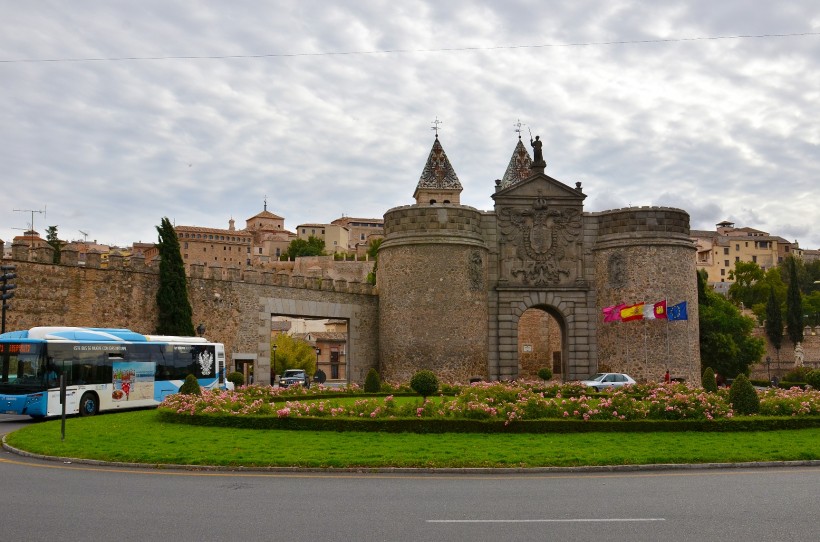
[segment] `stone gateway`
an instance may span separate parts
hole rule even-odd
[[[519,139],[503,179],[497,180],[492,213],[460,205],[461,184],[437,137],[415,192],[416,204],[392,209],[385,214],[385,238],[380,248],[378,269],[380,372],[387,381],[407,381],[417,369],[432,369],[444,380],[464,382],[477,377],[494,380],[533,377],[539,366],[523,362],[534,350],[522,330],[522,315],[532,310],[547,313],[557,331],[539,362],[566,380],[582,379],[602,369],[627,372],[637,379],[659,380],[668,369],[673,376],[697,383],[700,369],[694,245],[689,236],[689,216],[683,209],[640,207],[585,214],[581,184],[569,186],[545,174],[543,158],[534,162]],[[654,303],[662,300],[671,304],[687,300],[690,311],[688,320],[673,323],[663,319],[629,322],[603,323],[602,309],[619,304]],[[546,336],[549,325],[541,325]]]

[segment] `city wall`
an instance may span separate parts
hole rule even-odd
[[[277,273],[253,269],[223,268],[194,265],[189,269],[188,286],[195,325],[201,323],[206,327],[205,336],[212,341],[224,343],[231,369],[235,359],[253,360],[256,382],[269,382],[271,315],[345,319],[349,321],[348,368],[350,381],[363,382],[368,368],[378,366],[378,300],[373,285],[320,276],[291,275],[284,270]],[[74,326],[127,328],[139,333],[150,334],[155,332],[157,319],[155,299],[159,277],[157,265],[145,265],[141,256],[127,259],[111,254],[106,268],[102,268],[99,254],[88,254],[84,265],[77,265],[77,253],[63,253],[61,265],[51,264],[51,249],[34,250],[30,260],[4,260],[4,264],[17,265],[16,292],[6,313],[6,331],[17,330],[40,326]]]

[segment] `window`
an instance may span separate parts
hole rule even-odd
[[[740,250],[739,245],[740,244],[736,244],[736,251],[739,251]]]
[[[187,249],[188,247],[188,242],[184,242],[184,248]]]
[[[361,234],[360,235],[360,240],[365,240],[365,234],[363,233]]]
[[[738,256],[735,257],[735,262],[738,263],[736,262],[740,262],[740,257]]]
[[[720,274],[721,276],[725,276],[725,272],[726,270],[722,268],[720,270]]]
[[[280,254],[281,250],[280,248],[276,248],[275,253],[277,258],[278,257],[282,254]]]
[[[728,255],[729,253],[729,249],[728,247],[724,247],[723,252],[724,250],[724,255]]]
[[[724,266],[726,267],[729,267],[730,263],[729,260],[725,260],[724,262]]]

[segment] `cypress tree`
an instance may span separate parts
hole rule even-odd
[[[192,317],[192,309],[188,296],[187,281],[178,238],[174,229],[168,218],[164,217],[157,229],[159,236],[158,248],[160,257],[159,284],[156,297],[158,312],[157,334],[166,335],[191,336],[195,335]]]
[[[773,285],[770,289],[770,294],[766,306],[766,315],[765,330],[768,337],[772,344],[775,348],[779,359],[779,352],[782,344],[783,326],[782,315],[780,305],[776,298]]]
[[[797,270],[797,263],[793,256],[788,259],[789,265],[789,280],[786,303],[787,307],[786,314],[786,326],[789,337],[793,344],[803,341],[803,314],[802,299],[799,286]]]

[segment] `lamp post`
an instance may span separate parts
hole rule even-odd
[[[766,360],[768,378],[771,383],[771,375],[770,371],[771,357],[767,355]]]
[[[317,347],[315,350],[316,354],[316,367],[315,372],[318,373],[319,369],[319,357],[321,350],[321,349]]]
[[[196,333],[197,331],[198,336],[203,337],[206,329],[204,323],[200,322],[196,328]]]
[[[274,374],[273,379],[274,377],[274,382],[272,383],[275,383],[276,371],[276,352],[278,347],[275,343],[272,347],[273,351],[273,370]]]

